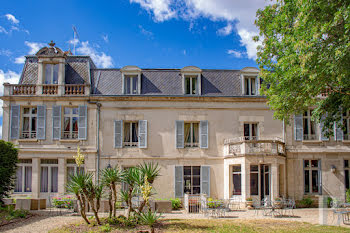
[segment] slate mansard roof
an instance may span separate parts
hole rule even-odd
[[[91,95],[96,95],[117,96],[122,95],[122,74],[121,69],[100,69],[96,67],[89,56],[80,56],[66,55],[65,74],[65,84],[91,84]],[[141,69],[141,95],[150,96],[183,96],[181,69]],[[201,96],[211,96],[215,97],[226,96],[242,96],[242,91],[241,70],[230,70],[208,69],[203,69],[201,72]],[[38,77],[38,56],[27,56],[19,84],[36,84]]]

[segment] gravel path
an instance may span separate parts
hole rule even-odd
[[[61,216],[52,216],[49,211],[34,211],[35,216],[32,217],[22,222],[8,225],[0,228],[0,232],[17,233],[44,233],[59,227],[80,221],[83,219],[79,216],[74,216],[71,214],[65,214]],[[274,218],[275,220],[279,219],[282,221],[296,221],[307,222],[313,224],[319,224],[321,211],[318,209],[295,209],[293,217]],[[241,211],[235,211],[227,213],[225,217],[227,219],[241,219],[245,220],[254,219],[272,219],[268,216],[263,216],[261,212],[257,214],[254,210],[243,210]],[[167,214],[163,214],[164,219],[206,219],[208,218],[201,214],[186,214],[181,211],[173,211],[173,213]],[[333,217],[332,210],[326,210],[322,213],[327,217],[323,218],[328,225],[338,225],[337,216]],[[125,213],[123,211],[119,211],[117,215]],[[105,214],[101,214],[101,216],[106,216]],[[342,227],[344,225],[341,223]]]

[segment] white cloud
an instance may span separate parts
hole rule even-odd
[[[0,33],[8,34],[8,32],[4,27],[0,26]]]
[[[180,18],[188,21],[192,21],[200,17],[205,17],[210,19],[213,21],[226,21],[229,23],[235,22],[234,26],[241,38],[240,43],[246,47],[248,57],[252,59],[256,58],[256,46],[260,43],[255,43],[252,39],[254,35],[257,35],[257,29],[254,23],[256,12],[259,8],[262,8],[272,2],[269,1],[259,0],[232,1],[234,0],[153,0],[130,0],[131,3],[138,3],[143,8],[154,15],[154,20],[160,22],[174,18]],[[230,30],[226,30],[227,33]]]
[[[1,68],[0,70],[0,96],[4,95],[3,94],[3,84],[6,83],[17,84],[19,81],[20,77],[20,73],[17,73],[13,71],[9,70],[6,72],[4,72]],[[0,117],[4,116],[3,115],[3,110],[2,108],[3,102],[4,101],[0,100]],[[0,134],[1,136],[2,129],[3,128],[0,128]]]
[[[26,44],[29,48],[30,49],[28,53],[32,55],[33,54],[37,53],[39,50],[40,49],[46,46],[46,44],[45,43],[35,42],[31,42],[25,41],[25,46]]]
[[[10,57],[12,55],[12,51],[11,51],[8,49],[0,49],[0,55]]]
[[[15,58],[15,59],[14,63],[19,64],[24,64],[25,62],[25,57],[23,56],[22,56]]]
[[[107,34],[106,35],[102,35],[102,39],[107,43],[109,42],[109,38]]]
[[[234,25],[233,27],[232,23],[228,23],[227,26],[224,27],[219,29],[217,32],[217,34],[222,36],[226,36],[232,33],[234,29]]]
[[[10,23],[17,24],[19,23],[19,20],[15,18],[15,16],[11,14],[6,14],[5,16],[7,19],[8,20],[12,22]]]
[[[235,50],[229,49],[228,51],[227,49],[227,54],[231,55],[237,58],[241,58],[245,55],[244,52],[237,51]]]
[[[90,46],[88,41],[84,41],[86,42],[81,42],[81,43],[80,47],[77,48],[77,52],[82,55],[89,55],[96,65],[101,67],[104,68],[108,68],[113,67],[113,61],[112,57],[107,55],[103,52],[100,52],[96,51],[96,49]]]

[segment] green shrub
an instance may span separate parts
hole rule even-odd
[[[74,198],[70,196],[65,196],[67,197],[53,197],[52,201],[53,205],[57,208],[67,208],[72,209],[73,207],[73,202]]]
[[[3,198],[9,197],[9,195],[10,191],[14,188],[15,182],[15,177],[17,168],[16,164],[18,161],[18,149],[16,148],[15,147],[13,143],[4,141],[5,140],[0,140],[0,165],[1,163],[0,170],[0,203],[3,204]]]
[[[349,188],[346,192],[346,202],[349,203],[350,203],[350,190]]]
[[[301,201],[300,199],[300,203],[303,207],[308,208],[309,208],[313,205],[314,201],[309,197],[304,197]]]
[[[112,229],[108,223],[107,224],[100,226],[99,229],[101,232],[110,232]]]
[[[332,204],[333,199],[330,197],[328,197],[327,200],[327,207],[330,208]]]
[[[178,198],[171,198],[170,200],[172,205],[172,209],[175,210],[177,210],[181,208],[181,200]]]

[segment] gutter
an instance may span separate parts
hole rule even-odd
[[[101,108],[102,104],[98,102],[94,101],[88,101],[89,104],[96,104],[97,108],[97,142],[96,140],[97,148],[97,167],[96,180],[97,184],[99,184],[99,180],[100,164],[100,142],[99,144],[100,138],[100,116]]]

